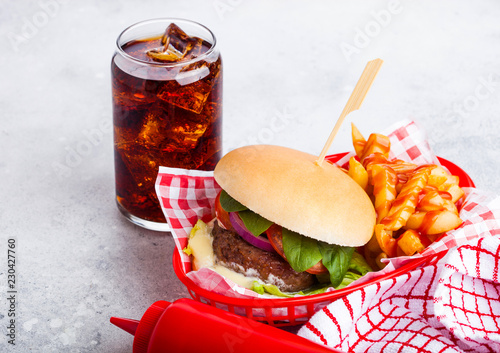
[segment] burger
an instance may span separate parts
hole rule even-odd
[[[215,201],[215,219],[212,224],[206,225],[197,224],[191,234],[186,252],[191,255],[194,270],[204,267],[210,267],[225,275],[237,273],[239,278],[250,278],[245,285],[259,292],[280,293],[315,293],[329,287],[341,288],[371,270],[358,249],[369,241],[374,231],[376,216],[373,204],[365,191],[340,168],[328,162],[318,165],[316,156],[289,148],[269,145],[255,145],[238,148],[225,155],[219,162],[214,171],[215,179],[222,189]]]

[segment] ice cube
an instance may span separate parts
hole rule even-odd
[[[177,152],[186,152],[195,148],[199,138],[204,134],[208,126],[205,124],[193,122],[187,122],[183,124],[173,127],[171,131],[171,137],[174,143],[169,146]]]
[[[187,35],[184,31],[175,24],[171,23],[167,28],[162,38],[161,43],[167,48],[171,46],[184,55],[192,49],[201,39]]]
[[[212,87],[209,82],[203,80],[199,80],[188,85],[182,86],[176,81],[173,81],[171,85],[165,85],[158,93],[159,98],[171,104],[198,114],[200,114],[210,93]]]
[[[116,146],[121,158],[131,175],[141,193],[144,193],[154,189],[154,185],[158,168],[160,164],[158,160],[159,153],[155,150],[152,150],[136,143],[132,142],[128,143],[122,144]]]
[[[160,151],[173,152],[188,152],[195,147],[199,138],[206,132],[208,122],[198,119],[194,120],[186,117],[175,114],[171,114],[166,110],[156,107],[148,112],[145,116],[141,127],[134,137],[125,143],[132,141],[143,146],[151,151],[156,149]]]
[[[177,62],[183,59],[184,53],[181,52],[171,45],[170,45],[166,48],[162,47],[151,49],[147,51],[147,55],[151,58],[156,61],[165,62]]]
[[[144,118],[144,122],[142,127],[138,135],[136,140],[137,142],[146,146],[159,146],[163,142],[165,138],[165,134],[170,128],[169,120],[165,118],[163,110],[153,110],[148,112]]]
[[[203,144],[198,143],[207,131],[209,121],[195,121],[185,117],[169,116],[167,111],[157,107],[146,115],[139,128],[121,127],[115,126],[115,146],[123,162],[130,173],[139,190],[144,194],[154,189],[155,179],[159,166],[165,166],[194,169],[202,165],[206,154],[200,147],[206,149],[211,141],[205,140]],[[154,195],[149,196],[154,200]]]
[[[124,109],[135,110],[142,109],[146,106],[153,102],[154,102],[154,96],[148,95],[141,92],[131,92],[123,91],[121,92],[116,92],[113,95],[113,101],[115,106]]]
[[[187,49],[184,54],[183,59],[185,61],[193,59],[200,56],[201,55],[206,52],[207,52],[210,47],[210,44],[209,44],[205,41],[199,38],[195,38],[196,42],[191,43],[194,44],[188,48]]]
[[[155,101],[156,97],[154,93],[144,92],[142,85],[138,84],[138,79],[124,73],[120,70],[115,70],[115,77],[113,80],[113,101],[115,106],[128,109],[140,109]]]
[[[170,145],[175,149],[171,150],[166,150],[163,145],[162,148],[147,146],[135,143],[127,143],[116,146],[122,160],[129,171],[138,187],[144,190],[154,190],[154,185],[159,166],[166,166],[191,169],[199,167],[203,162],[203,153],[192,148],[182,148],[171,141]]]
[[[190,60],[198,56],[207,51],[210,46],[208,43],[197,37],[191,37],[184,32],[183,30],[173,23],[171,23],[167,28],[161,40],[162,47],[151,49],[147,51],[147,55],[155,61],[164,62],[176,62],[184,60]]]

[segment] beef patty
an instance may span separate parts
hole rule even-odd
[[[277,253],[264,251],[248,243],[233,231],[222,229],[216,221],[212,232],[213,238],[213,247],[217,262],[237,272],[256,277],[267,283],[276,285],[281,291],[288,292],[294,292],[306,289],[315,284],[315,276],[306,272],[299,273],[293,270],[289,264],[280,256]]]

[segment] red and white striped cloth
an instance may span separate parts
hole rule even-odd
[[[499,263],[500,245],[495,247],[500,231],[500,199],[474,188],[465,188],[466,196],[460,215],[464,222],[461,226],[427,248],[423,253],[415,256],[430,255],[453,249],[438,265],[429,266],[398,277],[369,286],[329,305],[319,312],[300,332],[304,336],[340,349],[354,351],[390,352],[403,351],[426,352],[483,351],[500,351],[498,344],[498,326],[500,322],[500,292],[497,275]],[[181,251],[186,246],[190,230],[199,218],[207,221],[214,217],[213,206],[214,200],[220,188],[214,180],[212,172],[177,169],[161,167],[156,182],[156,191],[164,213],[170,225],[186,273],[200,287],[228,296],[244,298],[259,297],[256,293],[239,286],[208,269],[192,271],[189,257]],[[392,127],[386,134],[391,140],[391,157],[421,164],[437,162],[423,131],[413,121],[403,121]],[[401,266],[413,257],[402,257],[391,260],[384,270],[364,276],[360,281],[366,281],[372,277],[381,275]],[[348,155],[336,163],[343,165],[350,159]],[[485,271],[489,268],[493,273],[488,277]]]
[[[348,352],[440,352],[444,353],[459,352],[500,352],[500,289],[499,276],[500,254],[500,240],[498,236],[491,236],[476,239],[456,248],[451,249],[438,264],[421,268],[395,278],[383,281],[363,288],[326,306],[312,317],[309,322],[300,329],[298,334],[321,344]]]

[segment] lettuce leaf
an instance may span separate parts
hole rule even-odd
[[[252,289],[259,294],[265,294],[265,293],[273,295],[280,297],[291,298],[297,295],[310,295],[324,293],[328,288],[328,286],[319,286],[313,287],[307,290],[291,293],[282,292],[277,286],[270,284],[266,284],[259,281],[254,281],[253,284]]]
[[[328,270],[330,274],[330,281],[333,287],[340,285],[349,268],[352,257],[354,252],[354,248],[328,244],[302,235],[284,228],[282,229],[283,241],[283,247],[285,255],[292,268],[299,273],[307,270],[322,260],[323,264]]]
[[[338,290],[346,287],[353,282],[372,270],[362,255],[355,251],[354,251],[350,260],[347,271],[338,285],[334,286],[328,281],[328,274],[325,274],[327,278],[322,279],[323,275],[319,275],[317,276],[320,281],[320,283],[306,290],[292,293],[282,292],[277,286],[263,283],[259,281],[254,281],[253,284],[252,290],[260,294],[264,294],[266,293],[280,297],[284,297],[288,298],[293,297],[296,295],[311,295],[325,293],[329,287],[333,287]]]
[[[354,252],[352,256],[351,260],[349,264],[349,269],[357,272],[362,276],[363,276],[369,272],[373,271],[362,255],[357,252]]]
[[[335,289],[341,289],[346,287],[353,282],[361,277],[363,277],[359,274],[351,271],[348,271],[338,286],[335,287]]]
[[[330,274],[330,280],[333,287],[339,286],[342,282],[349,268],[350,263],[354,252],[354,248],[350,247],[346,247],[337,245],[328,244],[324,242],[318,242],[318,247],[321,253],[323,265],[327,268]]]
[[[283,248],[286,258],[293,269],[297,272],[302,272],[307,270],[318,263],[322,259],[322,255],[318,246],[317,240],[310,238],[282,227]]]
[[[220,198],[219,200],[222,208],[227,212],[237,212],[247,210],[248,208],[237,201],[229,195],[226,191],[222,190],[221,191]]]
[[[270,227],[274,223],[252,211],[247,209],[243,211],[239,211],[238,214],[243,222],[248,231],[250,231],[254,236],[258,237]]]
[[[266,284],[258,281],[254,281],[253,283],[252,290],[258,293],[259,294],[265,294],[265,293],[274,295],[276,296],[290,298],[294,296],[293,294],[281,292],[281,291],[277,286],[269,284]]]
[[[351,283],[360,278],[372,270],[362,255],[355,251],[354,252],[351,259],[349,263],[349,267],[344,277],[339,285],[334,288],[336,289],[341,289],[347,286]]]

